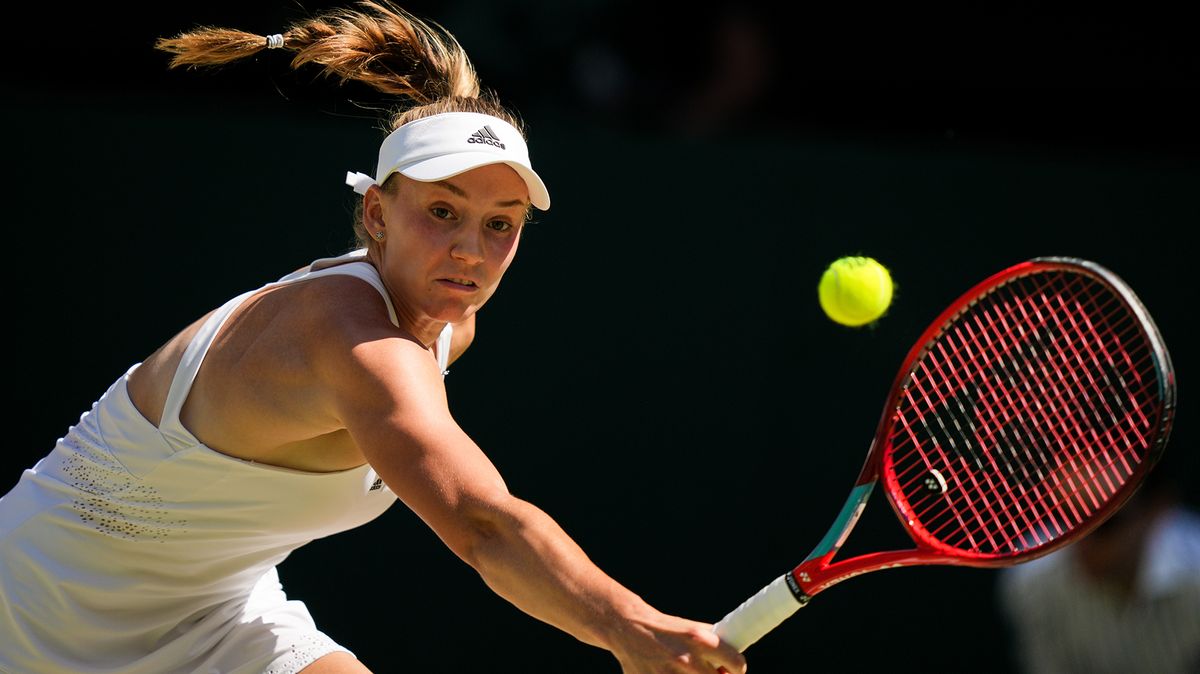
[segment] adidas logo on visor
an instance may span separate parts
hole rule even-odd
[[[490,127],[486,125],[472,134],[467,140],[468,143],[486,144],[494,146],[504,150],[505,146],[494,133]]]

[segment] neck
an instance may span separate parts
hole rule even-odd
[[[412,316],[405,306],[398,302],[389,290],[396,311],[399,327],[406,331],[422,344],[426,349],[431,349],[447,323],[443,321],[435,321],[426,317],[420,318]]]
[[[426,349],[431,349],[447,323],[430,318],[415,311],[396,294],[389,285],[386,275],[382,271],[383,267],[378,256],[378,249],[371,245],[366,255],[366,260],[374,266],[389,297],[396,314],[397,321],[400,329],[405,331],[422,344]]]

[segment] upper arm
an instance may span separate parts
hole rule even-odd
[[[429,351],[390,326],[350,318],[321,341],[318,369],[329,410],[346,428],[370,464],[394,492],[436,532],[456,554],[471,562],[471,545],[487,522],[489,515],[510,498],[505,483],[491,462],[450,416],[440,370]]]

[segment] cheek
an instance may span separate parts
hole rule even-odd
[[[499,267],[502,272],[507,269],[513,260],[517,251],[520,237],[520,233],[518,235],[497,244],[493,258],[500,262]]]

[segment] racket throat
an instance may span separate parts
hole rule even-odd
[[[788,587],[802,606],[818,593],[846,579],[872,571],[911,563],[916,550],[893,553],[875,553],[840,562],[834,562],[834,558],[859,520],[877,482],[872,480],[857,485],[852,489],[837,517],[821,541],[802,563],[787,575]]]
[[[821,541],[805,559],[801,566],[811,563],[815,560],[821,560],[821,564],[826,564],[837,552],[844,542],[862,514],[874,488],[876,480],[854,486],[837,517]]]
[[[962,564],[963,562],[921,549],[912,549],[886,552],[870,553],[825,566],[820,564],[803,564],[788,575],[794,575],[801,592],[813,596],[837,584],[854,577],[879,570],[926,564]]]

